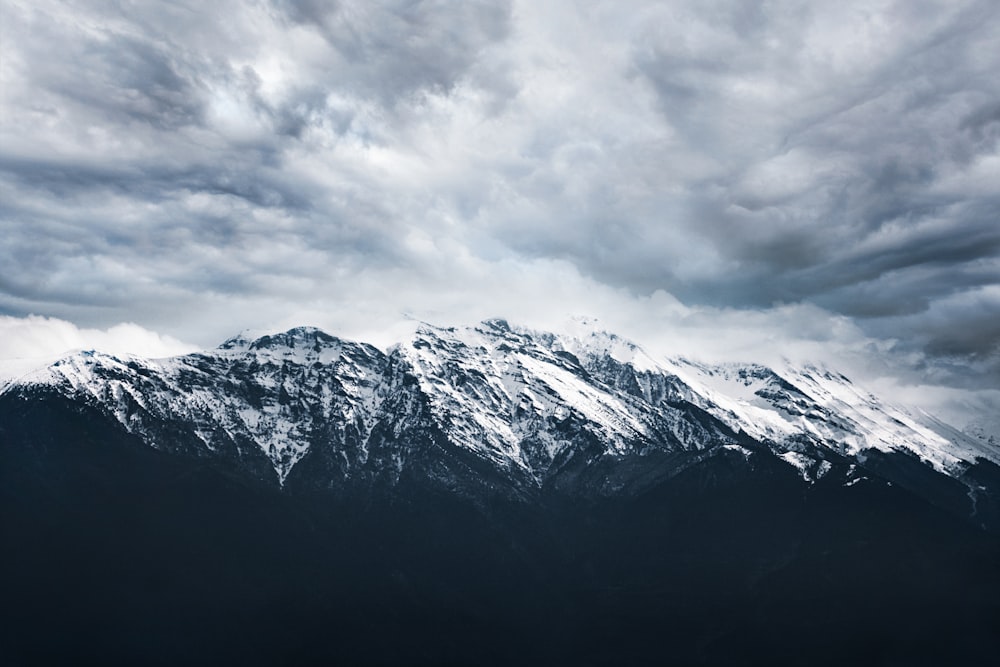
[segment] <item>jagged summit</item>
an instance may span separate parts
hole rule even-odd
[[[239,349],[245,349],[256,339],[249,330],[245,330],[219,344],[218,349],[222,350]]]
[[[247,330],[223,342],[217,349],[269,349],[322,347],[334,344],[341,340],[317,327],[310,326],[294,327],[286,331],[266,334],[255,334],[251,331]]]

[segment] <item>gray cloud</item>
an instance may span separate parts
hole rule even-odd
[[[319,2],[312,0],[280,0],[274,4],[291,22],[316,29],[331,47],[337,57],[330,69],[337,67],[337,83],[348,86],[391,106],[420,90],[450,91],[475,61],[482,45],[504,39],[509,31],[510,9],[508,3],[479,0],[459,3],[414,2],[410,0],[398,0],[390,2]]]
[[[646,335],[672,326],[691,342],[723,327],[736,327],[768,349],[780,335],[814,353],[831,344],[845,358],[885,358],[885,372],[965,389],[999,387],[1000,255],[1000,54],[1000,7],[988,0],[869,3],[649,2],[548,3],[277,0],[252,3],[7,2],[0,10],[0,314],[54,316],[102,330],[124,320],[206,345],[241,328],[305,320],[356,331],[387,325],[403,311],[438,321],[499,314],[539,320],[556,311],[591,311]],[[840,328],[834,344],[823,336],[830,327]]]

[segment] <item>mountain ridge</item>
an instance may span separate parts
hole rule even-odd
[[[934,473],[956,479],[968,487],[969,514],[976,514],[981,484],[965,479],[973,467],[1000,463],[1000,448],[975,440],[930,417],[894,406],[855,386],[845,375],[814,365],[776,369],[759,364],[706,364],[682,358],[655,358],[638,345],[615,334],[584,326],[571,335],[539,331],[495,319],[467,327],[438,327],[421,322],[408,338],[382,351],[369,344],[341,339],[313,326],[253,338],[240,334],[208,351],[155,360],[84,350],[8,383],[0,391],[0,398],[49,391],[96,406],[151,447],[194,458],[219,460],[282,487],[317,472],[295,476],[295,468],[306,458],[325,471],[319,483],[332,488],[364,479],[398,480],[411,465],[448,486],[468,486],[469,465],[485,473],[487,487],[506,487],[515,497],[551,486],[569,490],[568,480],[589,466],[604,471],[576,490],[586,496],[636,492],[646,477],[674,473],[659,460],[717,450],[776,458],[810,484],[831,473],[845,485],[857,483],[872,455],[913,456]],[[657,473],[640,472],[645,459]],[[454,464],[464,472],[441,472]]]
[[[754,364],[718,366],[655,358],[612,333],[560,336],[493,321],[466,328],[421,327],[395,348],[383,350],[305,327],[260,337],[236,336],[214,350],[159,360],[94,352],[75,354],[0,390],[0,538],[0,590],[8,602],[0,620],[0,640],[14,664],[702,664],[937,664],[986,662],[997,653],[996,619],[1000,618],[1000,468],[963,440],[915,430],[920,416],[898,413],[832,371],[805,367],[795,373]]]

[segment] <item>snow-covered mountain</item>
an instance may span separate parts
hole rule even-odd
[[[523,494],[551,486],[608,495],[629,489],[711,456],[733,456],[780,461],[810,483],[833,473],[841,484],[852,484],[869,474],[872,455],[891,455],[921,462],[928,472],[963,481],[973,502],[980,485],[965,478],[978,463],[1000,464],[1000,446],[965,435],[926,414],[896,406],[860,388],[838,372],[814,366],[771,368],[755,364],[708,365],[683,359],[654,358],[634,343],[594,328],[561,335],[515,327],[502,320],[488,320],[475,327],[448,328],[420,325],[409,338],[384,352],[370,345],[342,340],[310,327],[253,339],[237,336],[211,351],[157,360],[82,351],[17,379],[0,390],[0,399],[25,400],[55,394],[97,410],[154,449],[193,458],[225,462],[257,477],[284,485],[300,478],[331,487],[383,478],[392,483],[408,473],[428,476],[457,489],[478,475]]]
[[[490,321],[464,328],[420,327],[386,351],[305,328],[260,337],[238,336],[209,351],[162,360],[82,351],[22,375],[0,388],[0,588],[11,612],[0,625],[0,642],[16,664],[104,663],[110,646],[120,664],[663,664],[868,664],[972,664],[996,656],[1000,549],[1000,453],[995,443],[874,396],[832,369],[751,364],[712,365],[654,356],[619,336],[584,326],[560,335]]]

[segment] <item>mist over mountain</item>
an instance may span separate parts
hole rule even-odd
[[[0,389],[0,450],[4,540],[5,644],[25,665],[99,659],[107,663],[382,664],[621,664],[843,664],[933,664],[980,659],[996,650],[1000,600],[1000,447],[921,412],[892,404],[827,366],[713,365],[652,355],[634,343],[589,325],[558,335],[491,319],[473,327],[416,326],[411,336],[385,350],[304,327],[261,337],[235,336],[213,350],[159,360],[82,351],[20,377]]]

